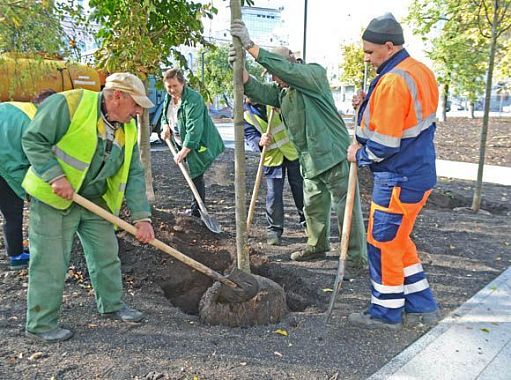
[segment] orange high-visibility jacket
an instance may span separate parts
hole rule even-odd
[[[372,172],[389,172],[407,176],[411,183],[418,182],[418,188],[431,188],[436,181],[435,162],[435,152],[433,142],[438,101],[438,87],[433,73],[425,65],[410,57],[404,48],[392,57],[379,68],[379,75],[371,84],[356,130],[356,138],[364,147],[357,152],[357,161],[360,166],[369,165]]]

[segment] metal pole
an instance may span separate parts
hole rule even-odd
[[[303,38],[303,51],[302,58],[305,63],[306,61],[306,54],[307,34],[307,17],[308,1],[306,0],[304,2],[304,19]]]

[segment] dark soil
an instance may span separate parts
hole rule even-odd
[[[197,314],[200,296],[213,283],[210,279],[184,266],[168,255],[151,247],[141,245],[124,232],[119,232],[126,302],[145,312],[148,318],[141,324],[127,324],[100,318],[96,312],[94,299],[80,245],[75,243],[61,314],[62,325],[75,330],[75,336],[69,341],[51,345],[35,343],[23,337],[26,306],[27,273],[9,271],[7,259],[0,257],[0,379],[341,379],[362,379],[373,373],[426,332],[426,328],[407,329],[397,332],[359,330],[347,325],[347,314],[365,309],[369,298],[369,280],[366,274],[344,283],[329,325],[325,326],[325,312],[335,277],[337,259],[298,263],[289,260],[290,253],[304,246],[306,240],[287,188],[286,197],[287,224],[281,247],[265,245],[264,190],[262,186],[252,232],[249,240],[253,272],[279,283],[285,291],[289,313],[277,324],[244,328],[211,326],[201,322]],[[453,210],[471,204],[473,182],[440,179],[427,206],[418,218],[414,234],[430,283],[446,316],[508,267],[511,262],[510,216],[511,212],[511,187],[485,184],[483,188],[483,206],[490,214]],[[228,149],[206,175],[208,210],[222,225],[224,233],[216,235],[207,230],[198,219],[176,216],[188,205],[191,195],[181,174],[171,161],[169,153],[163,148],[153,153],[153,169],[156,198],[153,222],[158,239],[223,273],[231,267],[235,256],[234,175],[234,153]],[[460,118],[441,123],[437,131],[438,157],[443,159],[477,163],[481,119],[474,121]],[[487,150],[487,164],[511,166],[511,122],[506,119],[491,119]],[[367,215],[371,182],[369,172],[360,170],[360,181],[364,208]],[[247,199],[252,187],[258,160],[256,155],[247,152]],[[337,232],[332,226],[333,246],[338,246]]]

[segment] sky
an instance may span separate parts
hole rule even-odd
[[[327,66],[338,65],[341,57],[341,45],[352,43],[361,43],[361,34],[372,18],[379,16],[390,11],[400,22],[408,13],[408,9],[413,0],[308,0],[306,60],[310,62],[317,62]],[[275,8],[284,7],[281,14],[283,21],[283,33],[289,34],[289,48],[294,51],[303,51],[304,6],[305,0],[255,0],[255,6]],[[422,44],[418,38],[413,36],[410,28],[403,24],[405,38],[405,46],[413,56],[421,60],[426,60]],[[218,19],[229,19],[229,0],[213,0],[213,5],[219,9]]]

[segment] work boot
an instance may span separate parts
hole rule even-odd
[[[70,330],[58,327],[54,329],[46,332],[38,333],[33,333],[25,330],[25,336],[38,341],[48,343],[54,343],[64,341],[69,339],[75,334]]]
[[[420,313],[404,313],[404,327],[416,327],[422,325],[430,327],[436,324],[441,318],[439,310],[438,309],[432,312]]]
[[[267,244],[270,245],[277,246],[275,245],[280,245],[281,241],[281,239],[280,234],[276,231],[268,231],[267,234]]]
[[[102,315],[100,316],[111,319],[120,320],[124,322],[140,322],[144,317],[143,313],[135,309],[131,308],[124,304],[121,309],[113,312],[100,314]]]
[[[9,258],[10,262],[9,267],[12,270],[19,270],[28,268],[30,258],[30,254],[26,252],[24,252],[19,255],[15,256],[10,256]]]
[[[325,253],[330,249],[322,247],[316,247],[307,245],[305,249],[293,252],[290,257],[292,261],[306,261],[320,259],[325,259]]]
[[[374,318],[370,315],[368,311],[360,313],[353,313],[348,316],[349,323],[355,326],[363,328],[372,329],[387,329],[398,330],[402,328],[402,323],[396,323],[394,324],[386,322],[380,319]]]

